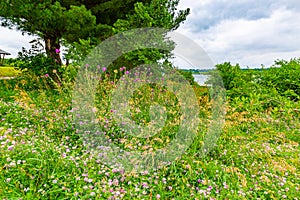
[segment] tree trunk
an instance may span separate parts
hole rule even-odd
[[[59,38],[55,37],[49,37],[45,36],[44,41],[45,39],[45,45],[46,53],[49,58],[52,58],[55,63],[60,66],[62,65],[62,61],[60,57],[60,53],[58,52],[56,52],[56,50],[60,50]]]
[[[53,63],[48,69],[48,73],[59,86],[60,84],[60,80],[61,74],[60,70],[58,70],[61,65],[62,65],[62,61],[60,57],[60,49],[59,38],[57,37],[49,37],[45,36],[44,38],[45,42],[45,47],[46,53],[48,58],[51,58]]]

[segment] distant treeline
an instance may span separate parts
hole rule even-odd
[[[194,74],[206,73],[211,71],[215,69],[179,69],[186,72],[190,72]],[[262,71],[260,70],[270,69],[268,68],[241,68],[240,70],[246,71],[247,70]]]

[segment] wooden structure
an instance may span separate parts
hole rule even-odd
[[[3,65],[4,61],[5,54],[6,55],[11,55],[11,54],[0,49],[0,65]]]

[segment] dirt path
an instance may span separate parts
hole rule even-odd
[[[0,77],[0,80],[11,79],[16,78],[14,77]]]

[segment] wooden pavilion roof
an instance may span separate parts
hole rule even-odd
[[[0,54],[8,55],[12,55],[11,54],[5,51],[0,49]]]

